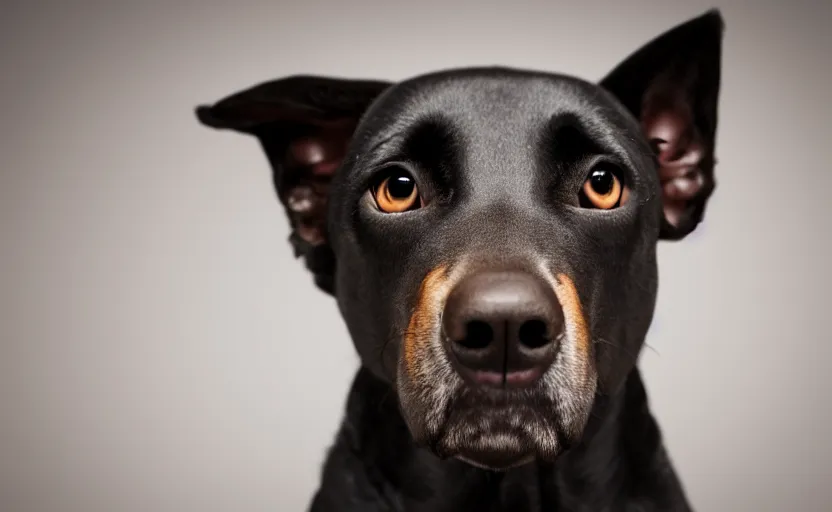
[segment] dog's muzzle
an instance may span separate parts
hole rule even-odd
[[[472,464],[493,469],[504,469],[536,458],[552,460],[568,443],[579,438],[594,399],[595,375],[587,326],[573,282],[564,274],[555,277],[541,269],[536,272],[514,269],[481,269],[475,272],[440,267],[429,273],[423,282],[404,342],[399,368],[398,388],[404,416],[416,440],[426,443],[440,456],[461,458]]]

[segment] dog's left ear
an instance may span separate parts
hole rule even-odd
[[[326,222],[329,184],[345,155],[354,130],[366,109],[390,84],[386,82],[329,78],[313,76],[294,76],[260,84],[227,97],[211,106],[200,106],[195,110],[200,123],[218,129],[227,129],[255,136],[259,139],[272,169],[274,185],[289,218],[292,231],[290,239],[296,255],[304,257],[307,267],[314,275],[317,286],[328,293],[334,293],[335,258],[327,241]]]
[[[718,11],[712,10],[664,33],[630,56],[601,81],[600,85],[613,94],[640,122],[643,130],[656,155],[661,186],[664,215],[660,236],[664,239],[677,240],[692,232],[703,218],[707,201],[714,190],[715,142],[717,122],[717,107],[720,84],[721,52],[724,23]]]

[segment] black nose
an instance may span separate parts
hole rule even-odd
[[[452,290],[444,309],[443,328],[459,373],[470,382],[477,385],[520,387],[533,384],[553,362],[557,351],[557,342],[563,329],[564,322],[562,309],[552,288],[544,281],[528,273],[512,271],[477,273],[463,280]]]

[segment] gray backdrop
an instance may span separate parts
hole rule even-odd
[[[569,72],[595,80],[647,40],[712,6],[709,1],[555,2],[370,1],[214,2],[3,2],[0,26],[0,263],[0,510],[10,512],[302,511],[316,485],[320,463],[336,429],[357,360],[333,301],[317,291],[286,243],[287,225],[272,190],[267,163],[255,140],[208,130],[197,125],[191,108],[260,81],[298,72],[395,79],[444,67],[499,64]],[[654,409],[693,503],[702,511],[819,511],[832,509],[829,389],[825,372],[831,353],[828,327],[830,175],[830,2],[801,3],[721,2],[727,24],[718,144],[718,188],[701,228],[685,242],[662,245],[659,306],[642,361]]]

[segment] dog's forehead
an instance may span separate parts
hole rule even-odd
[[[580,120],[582,125],[602,138],[611,140],[621,133],[637,133],[637,124],[612,96],[596,84],[568,75],[504,68],[463,68],[425,74],[396,83],[377,99],[364,117],[362,138],[370,145],[427,120],[440,119],[463,131],[475,132],[485,137],[492,128],[494,137],[501,137],[508,133],[529,135],[559,116],[568,115]]]
[[[615,109],[614,104],[601,88],[594,84],[572,76],[507,68],[465,68],[421,75],[401,82],[391,87],[390,92],[379,100],[389,107],[399,106],[413,113],[439,111],[449,115],[458,115],[484,117],[497,116],[501,118],[520,116],[544,116],[569,111],[579,112],[588,116],[597,110]]]

